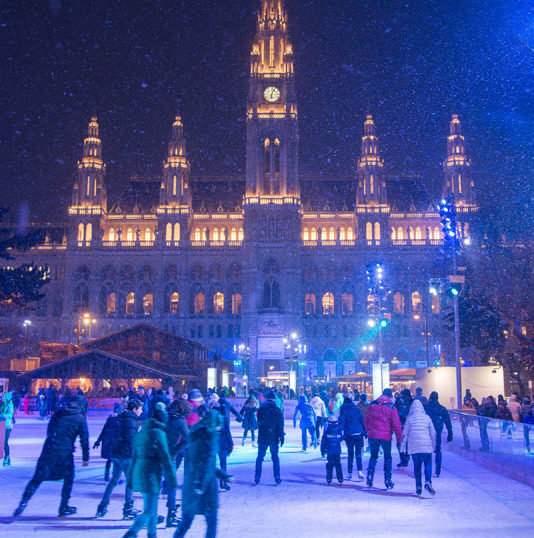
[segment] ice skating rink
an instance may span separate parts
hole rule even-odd
[[[327,485],[325,479],[325,463],[318,450],[300,451],[300,430],[286,422],[286,442],[280,453],[282,485],[275,487],[269,454],[265,461],[261,485],[253,486],[254,466],[256,451],[247,439],[245,447],[241,446],[242,428],[232,421],[235,449],[229,459],[229,470],[235,478],[231,491],[219,494],[218,536],[222,538],[303,537],[307,538],[398,537],[510,538],[514,536],[532,536],[534,532],[534,489],[488,470],[445,450],[442,476],[433,480],[436,496],[432,498],[426,493],[420,498],[415,495],[415,484],[411,467],[406,471],[397,471],[398,455],[394,450],[393,462],[395,489],[386,492],[383,484],[382,461],[378,462],[373,489],[355,480],[347,481],[341,486]],[[108,514],[103,519],[95,519],[94,514],[105,487],[103,478],[104,462],[99,457],[99,450],[92,450],[89,467],[81,467],[81,450],[77,449],[75,457],[77,463],[76,478],[70,503],[78,508],[77,515],[63,519],[57,519],[61,483],[44,482],[32,499],[23,515],[14,522],[11,517],[27,482],[31,477],[45,436],[46,424],[33,418],[18,418],[11,438],[12,468],[0,468],[0,537],[26,538],[35,534],[41,537],[92,537],[119,538],[125,533],[130,523],[121,520],[124,485],[118,485],[112,496]],[[99,432],[106,417],[89,418],[91,447]],[[204,537],[205,525],[203,518],[197,517],[187,536]],[[158,536],[172,537],[174,530],[159,525]],[[160,498],[159,513],[164,515],[166,511],[164,498]],[[136,508],[142,508],[140,494],[136,494]],[[346,453],[342,457],[343,469],[346,474]],[[364,471],[367,466],[367,453],[364,458]],[[178,475],[179,484],[183,478],[181,470]],[[139,536],[147,536],[144,529]]]

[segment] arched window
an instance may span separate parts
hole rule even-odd
[[[274,35],[271,35],[269,39],[269,67],[274,68],[275,54],[275,40]]]
[[[395,228],[391,228],[391,240],[395,241],[396,239],[396,232]]]
[[[166,226],[166,241],[172,241],[172,225],[171,223],[167,223]]]
[[[265,139],[264,144],[264,169],[263,167],[264,175],[265,177],[269,177],[271,172],[271,168],[270,141],[269,139]]]
[[[335,234],[335,229],[334,227],[330,227],[329,232],[329,240],[333,241],[334,240],[336,239]]]
[[[317,232],[316,228],[312,228],[311,230],[310,239],[313,241],[317,241]]]
[[[212,232],[212,240],[215,241],[219,241],[219,232],[218,228],[214,228]]]
[[[151,241],[151,232],[150,228],[146,228],[145,231],[145,241]]]
[[[412,294],[412,313],[417,315],[422,313],[422,299],[421,295],[419,291],[414,291]]]
[[[370,178],[370,194],[374,194],[374,177],[371,173]],[[372,147],[371,149],[371,154],[372,152]]]
[[[340,238],[338,238],[342,241],[343,239],[344,241],[346,237],[345,232],[345,228],[343,227],[341,227],[339,231]]]
[[[172,192],[173,196],[175,196],[177,191],[177,177],[175,174],[173,177],[172,188]]]
[[[376,240],[380,240],[381,238],[381,233],[380,224],[379,222],[375,222],[374,225],[374,239]]]
[[[440,299],[439,295],[435,294],[437,295],[432,294],[431,297],[431,312],[434,314],[439,314],[441,309],[440,306]]]
[[[404,232],[402,228],[400,227],[398,227],[397,232],[397,240],[403,240],[404,238]]]
[[[151,316],[153,313],[153,294],[150,292],[143,296],[143,312],[145,316]]]
[[[110,228],[109,231],[108,237],[109,241],[115,241],[115,232],[113,228]]]
[[[274,145],[273,164],[273,171],[276,178],[279,175],[280,171],[280,142],[278,138],[277,137],[274,141]],[[274,194],[278,194],[279,189],[278,186],[278,182],[276,182]]]
[[[415,239],[414,238],[414,230],[412,226],[411,225],[408,229],[408,238],[411,240]]]
[[[223,314],[224,312],[224,294],[219,291],[214,294],[213,299],[213,312],[217,314]]]
[[[306,293],[305,298],[305,314],[308,315],[312,315],[316,313],[316,295],[313,293]]]
[[[170,299],[169,310],[171,314],[177,314],[179,310],[179,296],[178,292],[175,291],[170,294]]]
[[[193,308],[194,314],[203,314],[205,311],[205,296],[203,292],[198,292],[194,297],[194,301]]]
[[[84,225],[83,223],[79,223],[78,228],[78,241],[81,242],[84,240]]]
[[[174,238],[173,236],[174,241],[179,241],[180,239],[180,224],[176,222],[174,225]]]
[[[328,232],[326,227],[323,227],[321,231],[321,239],[322,241],[326,241],[328,238]]]
[[[237,239],[237,232],[235,228],[232,228],[231,231],[231,235],[230,240],[232,241],[236,241]]]
[[[235,293],[231,295],[232,309],[232,313],[233,315],[237,315],[241,314],[242,302],[242,297],[240,293]]]
[[[437,225],[434,229],[434,238],[435,240],[439,240],[440,238],[440,230],[438,226]]]
[[[349,227],[347,230],[347,240],[352,240],[354,239],[354,235],[352,227]]]
[[[420,227],[416,227],[415,232],[415,239],[417,240],[421,240],[422,238],[421,229]]]
[[[366,239],[368,240],[372,240],[373,236],[373,232],[372,223],[368,222],[366,224]]]
[[[86,227],[86,237],[85,239],[87,243],[91,242],[92,238],[92,224],[90,223],[88,223]]]
[[[127,241],[134,241],[133,232],[132,228],[128,228],[127,233]]]
[[[426,237],[428,240],[432,240],[433,239],[432,230],[430,227],[427,227],[426,230]]]
[[[264,282],[263,305],[264,308],[273,309],[278,309],[280,306],[280,293],[279,284],[277,280],[273,277],[268,277]]]
[[[225,241],[226,239],[226,230],[225,228],[221,228],[220,233],[220,239],[221,241]]]
[[[323,295],[322,300],[322,309],[323,315],[330,315],[334,314],[334,297],[332,293],[331,292],[327,292]]]
[[[243,228],[239,228],[238,233],[238,239],[239,241],[243,241],[244,237],[244,232]]]
[[[107,295],[106,302],[106,313],[108,314],[112,314],[116,313],[116,292],[112,292]]]
[[[464,238],[468,238],[470,237],[470,233],[469,224],[468,222],[465,222],[463,228],[463,232]]]
[[[341,299],[342,311],[342,315],[349,315],[353,314],[353,309],[354,301],[353,294],[349,292],[346,292],[342,294]]]
[[[308,228],[304,228],[303,231],[303,239],[304,241],[308,241],[309,239],[309,232]]]
[[[135,296],[134,292],[130,292],[126,295],[126,299],[125,310],[126,315],[134,315],[135,311]]]
[[[73,312],[83,312],[88,310],[89,302],[89,294],[87,285],[85,283],[81,283],[76,286],[74,293],[74,297]]]
[[[393,300],[394,304],[394,313],[404,313],[405,304],[405,300],[404,295],[399,292],[395,292]]]
[[[196,228],[195,231],[194,240],[196,241],[200,241],[201,239],[201,232],[200,228]]]

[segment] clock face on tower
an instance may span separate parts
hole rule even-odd
[[[277,87],[272,86],[268,87],[264,90],[264,97],[267,101],[271,102],[275,102],[279,99],[280,95],[280,91]]]

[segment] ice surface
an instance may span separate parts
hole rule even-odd
[[[292,424],[286,423],[286,443],[281,450],[282,485],[275,487],[272,472],[272,465],[267,455],[260,486],[252,486],[255,452],[248,439],[245,447],[241,447],[242,428],[234,422],[232,428],[236,447],[229,459],[229,470],[236,476],[231,491],[220,494],[218,537],[292,537],[303,536],[307,538],[356,537],[453,537],[486,538],[531,535],[534,530],[533,489],[481,467],[452,453],[444,452],[444,468],[440,478],[434,478],[435,497],[416,498],[412,472],[397,471],[398,454],[394,455],[394,489],[387,492],[383,486],[382,461],[378,463],[374,489],[367,489],[362,482],[350,481],[341,486],[326,486],[324,464],[318,450],[309,449],[305,454],[300,452],[300,430],[294,430]],[[61,483],[44,482],[19,520],[11,523],[11,514],[18,503],[23,489],[33,472],[35,461],[39,454],[46,425],[34,419],[20,418],[16,424],[11,443],[13,467],[0,469],[0,537],[24,538],[38,532],[41,537],[52,536],[121,537],[129,525],[121,519],[124,485],[117,486],[112,497],[107,516],[98,520],[93,517],[105,486],[103,479],[103,461],[98,457],[100,450],[93,450],[89,467],[79,467],[81,454],[79,448],[76,453],[77,468],[71,503],[79,509],[75,516],[60,520],[57,516]],[[205,525],[203,518],[197,517],[187,536],[204,537]],[[91,447],[104,422],[103,418],[90,418]],[[157,535],[171,537],[174,531],[160,526]],[[159,514],[165,514],[165,499],[160,499]],[[136,493],[136,507],[140,508],[142,504]],[[344,473],[347,464],[343,458]],[[364,468],[368,465],[365,455]],[[146,536],[144,529],[139,536]]]

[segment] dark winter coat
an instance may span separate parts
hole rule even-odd
[[[513,421],[513,419],[512,415],[510,411],[506,406],[507,405],[500,405],[502,406],[498,406],[496,411],[495,418],[506,421]]]
[[[324,432],[321,442],[321,455],[337,455],[341,454],[341,442],[343,438],[342,430],[340,424],[336,423],[329,423],[327,428]]]
[[[241,410],[241,415],[243,418],[242,428],[249,430],[256,430],[258,427],[257,417],[258,407],[256,406],[244,405]]]
[[[212,408],[221,415],[222,421],[222,426],[219,433],[219,447],[218,452],[222,453],[231,454],[234,448],[234,444],[230,429],[230,419],[225,414],[225,410],[220,406]]]
[[[261,405],[257,413],[258,429],[258,444],[277,444],[284,441],[284,419],[281,411],[273,400],[266,400]]]
[[[523,419],[523,423],[529,425],[534,425],[534,412],[530,411],[524,415]]]
[[[351,400],[346,400],[340,408],[339,415],[339,425],[343,432],[345,437],[356,435],[365,435],[366,431],[364,423],[364,418],[358,406]]]
[[[128,474],[128,485],[135,491],[151,495],[159,495],[163,473],[170,489],[176,487],[176,470],[169,451],[167,436],[165,432],[165,424],[151,417],[144,422],[142,428],[136,435],[134,441],[132,464]]]
[[[40,411],[42,410],[46,410],[47,406],[47,399],[46,394],[43,389],[39,389],[38,393],[36,397],[38,407]]]
[[[110,415],[106,421],[99,436],[96,441],[95,444],[101,445],[101,458],[106,459],[110,459],[113,457],[112,453],[114,444],[116,442],[120,427],[118,415]]]
[[[78,399],[70,399],[68,405],[57,410],[51,418],[47,428],[47,436],[40,456],[37,465],[35,474],[42,480],[60,480],[74,472],[73,453],[75,449],[74,444],[79,435],[82,449],[82,461],[89,461],[89,437],[86,419],[83,415]]]
[[[413,398],[402,395],[395,401],[395,407],[397,410],[401,424],[404,425],[404,424],[409,413]]]
[[[126,409],[119,414],[117,418],[118,430],[116,438],[112,448],[112,457],[119,459],[127,459],[132,457],[133,452],[134,440],[139,428],[140,422],[138,418],[133,411]]]
[[[216,456],[219,449],[219,430],[223,425],[223,418],[219,412],[211,409],[201,420],[191,427],[190,431],[189,444],[185,457],[184,472],[184,480],[182,494],[182,513],[193,515],[209,514],[215,512],[218,507],[218,489],[217,485]]]
[[[300,423],[300,428],[303,429],[315,428],[316,422],[316,415],[313,406],[307,402],[306,396],[300,396],[298,405],[296,406],[293,418],[294,426],[296,426],[296,419],[299,412],[301,416]]]
[[[238,422],[242,422],[242,417],[240,413],[234,408],[224,395],[219,398],[218,402],[220,407],[223,411],[226,418],[230,421],[230,413],[234,414]]]
[[[169,418],[167,428],[167,433],[169,449],[171,456],[174,459],[179,454],[184,454],[188,445],[189,429],[187,425],[185,416],[175,411],[170,410],[168,414]]]
[[[436,432],[438,436],[441,436],[443,429],[444,425],[446,426],[447,430],[449,436],[452,437],[452,426],[449,414],[444,406],[441,405],[438,400],[431,399],[425,407],[425,410],[427,414],[431,419],[434,426]]]
[[[487,403],[482,404],[478,407],[477,411],[479,415],[484,417],[491,418],[496,418],[497,407],[495,403],[491,402],[487,402]]]

